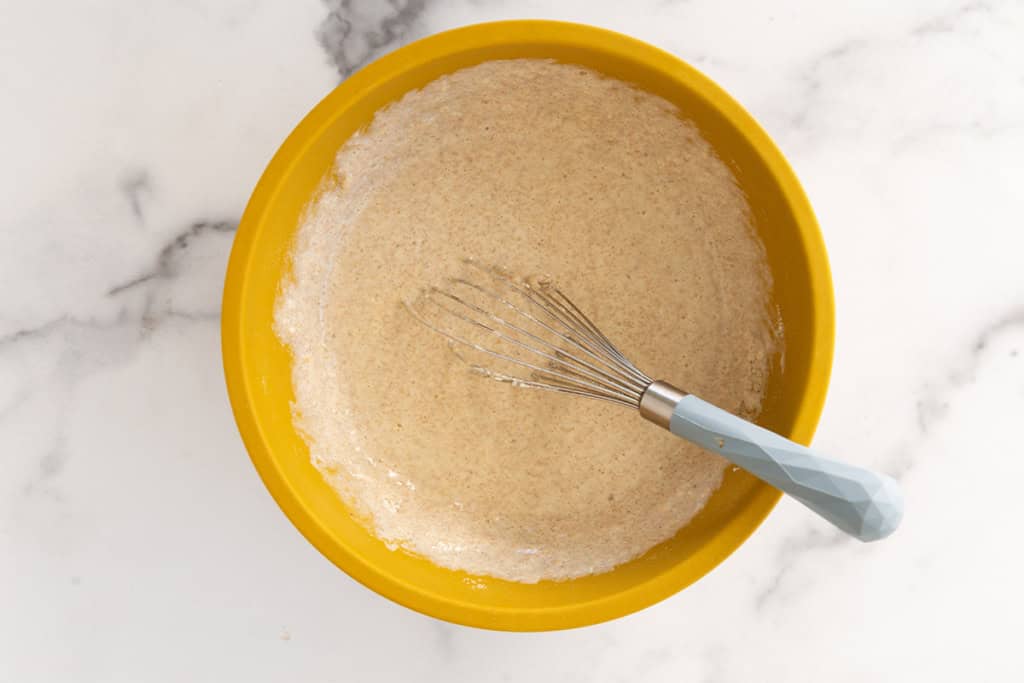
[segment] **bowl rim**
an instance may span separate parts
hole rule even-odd
[[[326,95],[300,122],[277,150],[257,183],[240,222],[228,262],[222,304],[222,358],[230,404],[245,447],[265,486],[297,529],[328,559],[362,584],[393,601],[427,615],[470,626],[516,630],[552,630],[593,624],[630,614],[665,599],[710,572],[749,538],[771,511],[782,494],[769,487],[744,510],[744,528],[708,555],[695,577],[666,572],[638,586],[582,604],[520,610],[514,620],[494,618],[503,609],[470,604],[428,591],[386,574],[338,545],[278,469],[250,399],[255,383],[241,362],[243,301],[250,262],[259,228],[281,185],[306,148],[345,101],[359,97],[402,72],[443,57],[475,49],[528,42],[580,46],[631,60],[687,84],[730,121],[757,153],[781,188],[781,195],[792,212],[807,257],[813,325],[807,383],[790,436],[795,442],[810,443],[822,411],[831,372],[834,338],[834,308],[831,276],[824,242],[807,196],[783,155],[751,115],[714,82],[676,56],[637,39],[606,29],[577,23],[528,19],[474,24],[435,34],[395,50],[357,71]]]

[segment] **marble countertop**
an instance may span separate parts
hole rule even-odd
[[[1024,3],[1018,1],[810,2],[448,0],[218,1],[127,3],[5,3],[0,13],[0,149],[0,631],[0,681],[686,681],[698,683],[765,681],[1024,681],[1024,661],[1016,650],[1024,625],[1023,495],[1024,340]],[[900,475],[909,502],[904,527],[888,542],[865,546],[841,537],[786,499],[747,544],[701,582],[655,607],[608,624],[557,634],[504,634],[457,627],[410,612],[359,586],[332,566],[295,531],[263,488],[235,431],[221,375],[218,319],[223,270],[235,227],[250,192],[274,150],[304,113],[344,77],[374,57],[420,36],[468,23],[518,16],[577,20],[626,32],[676,53],[715,79],[753,113],[789,157],[817,210],[834,271],[838,328],[834,376],[816,444]]]

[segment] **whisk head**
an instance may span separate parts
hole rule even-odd
[[[520,278],[502,269],[467,260],[464,276],[450,278],[441,286],[431,286],[423,290],[415,301],[406,303],[408,310],[423,324],[446,338],[452,351],[475,372],[489,378],[518,386],[578,395],[638,408],[645,391],[653,381],[622,354],[596,326],[549,278],[539,277]]]

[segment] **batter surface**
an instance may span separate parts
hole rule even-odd
[[[423,288],[458,272],[464,256],[522,273],[549,273],[637,366],[747,418],[757,417],[778,338],[770,308],[770,281],[761,246],[750,226],[748,205],[732,174],[690,122],[666,101],[582,68],[537,60],[491,61],[439,79],[379,112],[370,126],[340,149],[335,168],[301,224],[292,252],[293,272],[276,302],[276,333],[293,352],[294,419],[309,444],[313,464],[379,537],[445,567],[522,582],[566,579],[609,570],[671,537],[699,511],[720,482],[726,462],[642,420],[635,411],[597,401],[517,388],[471,374],[440,338],[416,322],[402,306]]]

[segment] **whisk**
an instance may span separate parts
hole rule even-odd
[[[641,416],[672,433],[719,455],[794,498],[843,531],[863,541],[879,540],[894,532],[904,513],[900,486],[888,476],[817,455],[812,450],[725,411],[665,381],[653,379],[637,368],[549,278],[522,278],[497,267],[466,260],[466,276],[449,278],[443,287],[430,286],[406,306],[416,319],[448,340],[451,349],[473,371],[488,378],[525,387],[596,399],[638,409]]]

